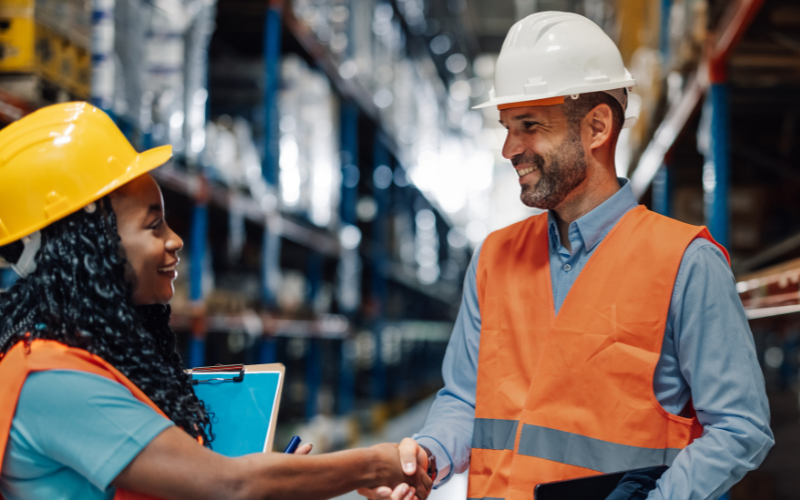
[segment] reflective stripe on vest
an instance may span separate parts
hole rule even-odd
[[[556,462],[585,468],[604,473],[609,473],[646,467],[672,464],[680,449],[668,448],[663,449],[638,447],[605,441],[581,435],[529,424],[523,424],[518,451],[520,455],[536,457]]]
[[[472,445],[472,449],[507,450],[513,450],[518,427],[518,421],[512,420],[475,418],[474,425]]]

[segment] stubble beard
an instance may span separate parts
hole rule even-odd
[[[520,155],[512,159],[512,165],[530,164],[536,167],[540,173],[540,177],[535,185],[523,184],[520,197],[523,204],[530,207],[546,210],[551,210],[559,206],[570,193],[585,180],[587,168],[586,160],[579,134],[573,130],[552,156],[550,162],[546,162],[542,156],[536,154],[528,155]]]

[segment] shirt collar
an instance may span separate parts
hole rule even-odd
[[[629,181],[625,178],[617,177],[620,187],[616,193],[588,213],[570,224],[576,226],[585,246],[586,251],[592,251],[624,215],[638,205]],[[551,244],[555,244],[552,240],[552,235],[558,235],[558,229],[554,217],[548,212],[551,239]]]

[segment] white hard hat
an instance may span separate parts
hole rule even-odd
[[[590,20],[578,14],[562,12],[540,12],[528,16],[514,24],[506,37],[497,60],[494,81],[489,101],[474,108],[497,106],[502,109],[524,105],[562,103],[565,96],[574,96],[584,93],[604,91],[616,98],[625,111],[627,104],[627,93],[629,88],[636,85],[636,81],[624,66],[620,52],[614,43],[603,30]]]

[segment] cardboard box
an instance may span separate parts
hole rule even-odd
[[[34,52],[35,34],[34,22],[32,17],[0,17],[0,72],[32,72],[35,68],[35,56]]]

